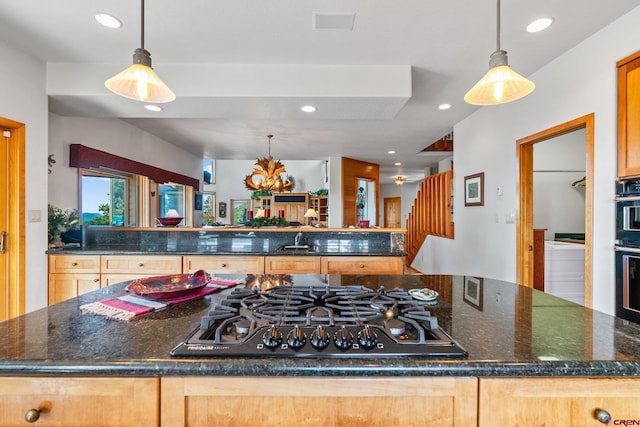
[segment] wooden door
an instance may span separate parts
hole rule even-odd
[[[391,197],[389,198],[384,198],[384,228],[397,228],[401,227],[401,197]]]
[[[0,117],[0,171],[0,231],[5,233],[5,247],[0,256],[0,321],[23,314],[25,309],[25,222],[24,218],[25,206],[24,185],[25,179],[25,126],[21,123]]]

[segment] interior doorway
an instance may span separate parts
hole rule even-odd
[[[383,223],[385,228],[400,228],[401,220],[401,197],[388,197],[383,199],[384,213],[384,219]]]
[[[526,286],[533,287],[534,266],[533,253],[534,242],[533,231],[534,224],[533,193],[533,150],[534,144],[580,129],[585,129],[585,152],[586,156],[585,173],[585,293],[585,306],[592,307],[592,263],[591,256],[592,241],[593,175],[594,153],[594,114],[592,113],[518,140],[517,145],[517,161],[519,170],[517,187],[518,195],[518,215],[516,225],[516,248],[517,252],[516,267],[517,283]]]
[[[25,128],[24,124],[0,117],[0,163],[2,172],[0,178],[0,231],[3,235],[3,246],[0,252],[0,294],[2,298],[0,302],[0,321],[23,314],[25,310],[25,229],[24,216],[25,196],[24,192],[25,184]]]

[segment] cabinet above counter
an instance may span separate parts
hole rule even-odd
[[[405,256],[405,230],[400,228],[386,229],[369,229],[347,228],[336,229],[305,227],[287,228],[249,228],[245,227],[229,228],[122,228],[92,227],[83,227],[82,246],[50,250],[50,254],[71,253],[120,254],[125,253],[166,254],[192,254],[289,255],[301,256],[310,255]]]

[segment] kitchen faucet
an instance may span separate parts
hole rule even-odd
[[[298,232],[294,238],[294,246],[299,246],[302,238],[302,232]]]

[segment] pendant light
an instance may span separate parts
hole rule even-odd
[[[141,0],[141,47],[134,50],[133,58],[133,64],[126,69],[105,82],[105,86],[111,91],[118,95],[131,99],[145,102],[156,103],[167,103],[175,100],[176,96],[162,80],[157,76],[152,67],[152,63],[150,53],[144,49],[144,0]]]
[[[490,57],[490,69],[474,87],[465,94],[464,99],[467,103],[475,105],[495,105],[510,102],[521,98],[532,92],[535,88],[535,84],[511,69],[508,64],[507,52],[500,49],[500,0],[497,0],[497,49]]]
[[[283,179],[282,175],[286,174],[286,170],[283,163],[279,160],[276,161],[271,155],[270,150],[271,139],[274,135],[267,135],[269,146],[268,157],[257,159],[252,173],[246,176],[244,182],[247,189],[253,191],[263,191],[274,192],[292,191],[294,187],[294,182],[286,178]]]

